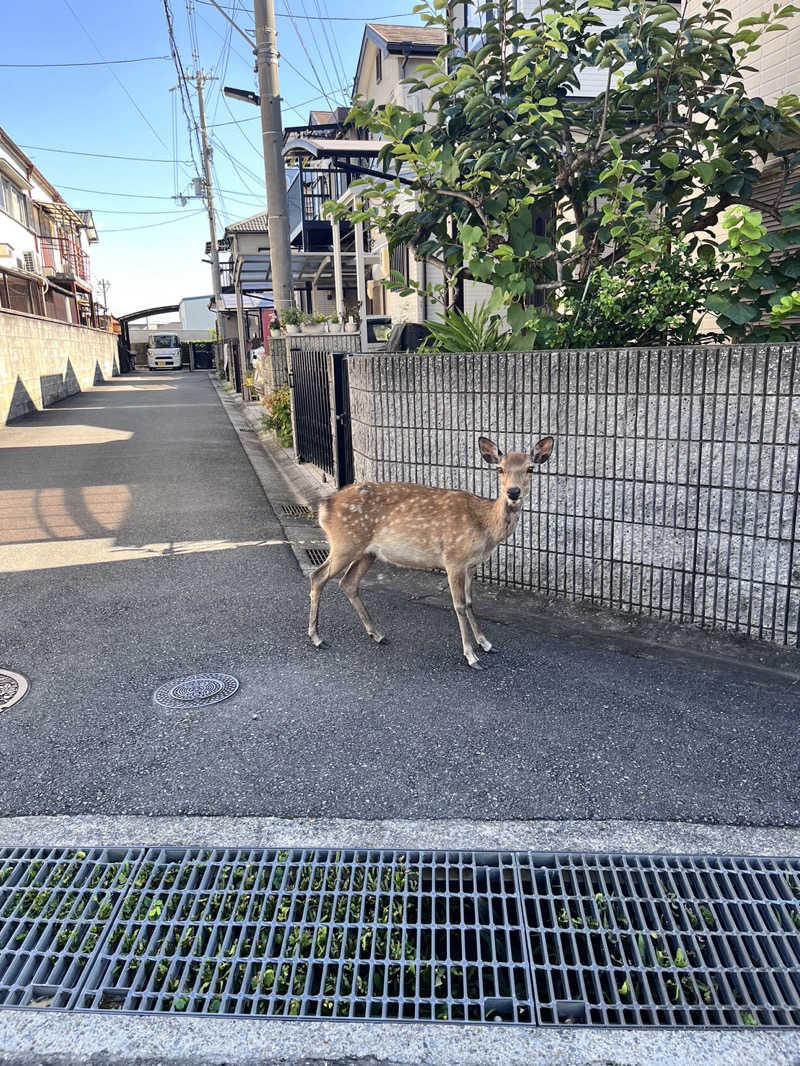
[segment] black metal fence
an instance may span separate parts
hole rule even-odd
[[[332,477],[338,489],[353,482],[353,456],[350,426],[350,411],[347,354],[340,351],[308,350],[290,347],[288,361],[288,376],[291,393],[292,424],[296,455],[299,462],[310,462]]]
[[[477,435],[492,436],[504,451],[527,449],[544,433],[557,437],[552,459],[534,475],[532,495],[515,534],[483,567],[482,576],[491,581],[637,613],[732,630],[797,646],[800,617],[800,563],[798,497],[800,473],[800,344],[442,355],[379,355],[349,359],[356,479],[407,481],[463,488],[488,497],[496,492],[497,475],[479,460]]]

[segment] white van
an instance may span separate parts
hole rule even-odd
[[[180,369],[182,362],[179,337],[174,334],[164,333],[149,334],[148,341],[147,357],[149,370],[164,369]]]

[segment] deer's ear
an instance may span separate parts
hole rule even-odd
[[[541,464],[548,460],[552,452],[554,445],[554,438],[551,436],[546,436],[537,442],[532,453],[532,459],[534,463]]]
[[[499,463],[503,454],[498,448],[495,443],[486,437],[480,436],[478,440],[480,452],[484,461],[491,465],[495,465]]]

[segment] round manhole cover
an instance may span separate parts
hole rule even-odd
[[[0,669],[0,711],[7,709],[20,701],[28,691],[29,685],[27,679],[20,674],[6,669]]]
[[[204,674],[170,681],[159,687],[154,694],[154,700],[158,705],[167,709],[193,709],[223,701],[233,695],[239,687],[239,681],[231,675],[223,674]]]

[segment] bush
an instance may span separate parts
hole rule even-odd
[[[291,411],[290,390],[287,386],[274,392],[270,396],[266,397],[264,403],[266,410],[262,421],[265,429],[275,432],[282,446],[287,447],[293,447],[293,440],[291,420]]]

